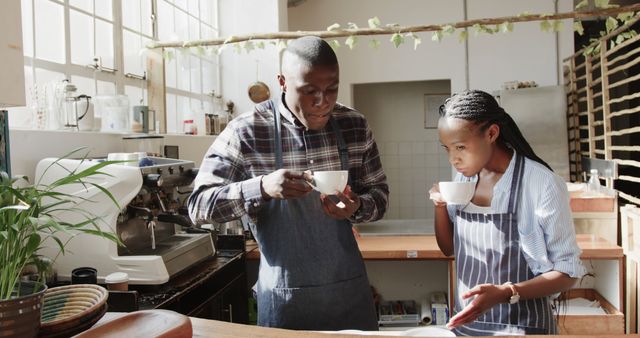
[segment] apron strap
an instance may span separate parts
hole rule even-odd
[[[348,148],[340,130],[339,126],[337,122],[332,115],[330,118],[330,123],[333,131],[336,137],[338,145],[338,149],[341,163],[341,169],[349,171],[349,165]],[[350,187],[352,185],[351,180],[351,176],[350,174],[348,179]]]
[[[518,153],[516,153],[516,160],[513,173],[510,192],[508,209],[508,213],[515,214],[517,210],[518,202],[519,204],[522,177],[524,170],[524,157]]]
[[[271,110],[274,116],[274,135],[273,144],[275,152],[276,167],[275,170],[283,168],[283,159],[281,141],[281,129],[280,116],[278,106],[274,101],[270,99],[261,103],[256,105],[256,109],[261,112],[266,112]]]

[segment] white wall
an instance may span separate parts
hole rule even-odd
[[[404,82],[355,85],[353,93],[355,108],[365,115],[373,131],[379,150],[383,167],[387,176],[391,192],[388,211],[384,217],[390,219],[434,219],[434,205],[427,197],[427,193],[433,184],[439,181],[447,181],[451,179],[451,167],[446,153],[440,145],[437,129],[425,129],[424,125],[425,113],[424,94],[443,94],[450,93],[450,81],[434,81]]]
[[[405,44],[396,49],[389,41],[390,36],[380,36],[376,38],[382,43],[377,51],[367,46],[371,37],[360,37],[358,45],[353,51],[344,46],[337,50],[340,65],[340,85],[339,101],[350,106],[353,100],[351,85],[358,83],[368,83],[451,79],[452,90],[459,91],[465,87],[464,45],[455,38],[446,39],[439,43],[431,43],[431,34],[419,34],[424,42],[414,52],[412,42],[408,40]],[[368,18],[378,16],[383,23],[397,23],[403,25],[417,25],[427,23],[441,23],[454,22],[463,20],[463,0],[399,0],[395,1],[375,0],[352,0],[348,1],[332,0],[309,0],[289,9],[289,30],[322,30],[336,22],[344,26],[349,22],[353,22],[362,27],[366,27]]]
[[[277,82],[277,75],[279,71],[279,54],[276,46],[268,44],[264,50],[254,50],[249,53],[243,52],[239,54],[231,46],[221,54],[222,80],[222,94],[225,100],[232,100],[236,105],[236,114],[251,110],[254,104],[248,99],[247,88],[256,81],[262,81],[269,86],[272,98],[276,97],[279,92],[279,86]],[[220,32],[221,36],[239,35],[255,33],[269,33],[287,29],[287,23],[286,0],[220,0]],[[259,69],[256,77],[256,65]]]
[[[445,24],[464,20],[465,3],[469,19],[514,15],[527,11],[533,13],[554,13],[554,0],[542,0],[513,1],[505,0],[398,0],[393,2],[382,0],[309,0],[289,9],[289,30],[322,30],[336,22],[344,26],[348,22],[354,22],[361,26],[366,26],[368,17],[378,16],[383,23],[397,23],[402,25]],[[360,45],[353,51],[343,46],[338,51],[341,68],[341,86],[340,101],[346,104],[352,103],[351,84],[358,83],[450,79],[453,92],[466,89],[465,58],[467,47],[454,36],[446,37],[441,43],[431,42],[431,33],[421,33],[423,43],[414,51],[410,39],[397,50],[389,41],[389,36],[377,37],[382,43],[378,51],[367,46],[369,37],[361,37]],[[541,85],[557,85],[558,73],[556,34],[541,32],[538,23],[525,24],[516,24],[512,33],[476,37],[472,29],[468,40],[469,76],[470,87],[490,91],[498,90],[504,81],[535,81]],[[568,22],[559,37],[560,59],[573,53],[572,24]],[[571,10],[572,0],[559,0],[559,11]]]

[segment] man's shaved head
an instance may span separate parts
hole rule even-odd
[[[335,53],[327,42],[315,36],[307,36],[293,40],[289,43],[283,54],[282,61],[283,69],[289,66],[293,63],[298,62],[308,67],[323,66],[334,66],[339,64]]]

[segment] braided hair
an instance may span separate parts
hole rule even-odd
[[[539,163],[552,170],[548,164],[535,154],[533,150],[522,134],[512,117],[508,114],[499,105],[493,96],[483,91],[477,90],[467,90],[460,93],[451,95],[440,108],[440,117],[448,117],[461,119],[472,122],[480,127],[482,132],[493,124],[497,124],[500,128],[500,132],[498,141],[512,148],[517,152]]]

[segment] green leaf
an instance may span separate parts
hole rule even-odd
[[[482,25],[478,24],[474,24],[472,27],[474,30],[475,36],[478,36],[483,30],[483,29]]]
[[[458,37],[458,41],[461,42],[462,42],[468,38],[468,31],[466,30],[461,30]]]
[[[442,39],[443,35],[442,31],[434,31],[432,35],[431,40],[434,41],[440,42]]]
[[[369,46],[372,48],[377,49],[380,45],[380,41],[376,39],[371,39],[369,42]]]
[[[41,237],[37,233],[33,233],[28,239],[27,243],[25,246],[25,250],[28,252],[32,252],[36,251],[39,246],[41,242]]]
[[[573,24],[573,28],[575,32],[576,32],[580,35],[583,35],[584,33],[584,29],[581,21],[575,21]]]
[[[612,17],[608,17],[606,20],[606,27],[607,33],[608,33],[614,30],[618,27],[618,21],[614,18]]]
[[[583,0],[579,2],[575,7],[576,10],[586,7],[589,5],[589,0]]]
[[[634,17],[634,13],[632,12],[622,12],[624,13],[620,13],[617,15],[617,19],[622,21],[626,23],[626,22]]]
[[[352,51],[357,43],[357,37],[352,35],[352,36],[347,37],[347,38],[345,41],[345,45],[347,45]]]
[[[498,28],[500,32],[505,33],[514,31],[513,30],[513,23],[509,22],[502,22],[504,23],[500,24]]]
[[[444,35],[450,35],[454,33],[455,33],[455,28],[454,26],[449,24],[450,25],[445,25],[441,27],[441,31],[442,31]]]
[[[335,40],[329,41],[329,45],[335,50],[339,48],[341,47],[339,46],[341,46],[339,41],[334,39]]]
[[[527,16],[531,15],[531,13],[527,11],[520,13],[516,16],[519,17]]]
[[[339,29],[340,28],[340,24],[336,23],[333,24],[327,27],[327,31],[335,31]]]
[[[350,21],[347,25],[349,29],[358,29],[358,28],[357,24],[351,22]]]
[[[168,61],[166,62],[170,62],[175,58],[175,54],[174,51],[169,49],[165,49],[163,52],[163,58]]]
[[[421,38],[414,33],[412,32],[410,36],[413,38],[414,44],[414,50],[417,50],[418,47],[422,42]]]
[[[256,43],[256,48],[263,49],[265,48],[265,42],[263,41],[259,41],[257,42]]]
[[[403,42],[404,44],[404,38],[402,34],[398,33],[394,33],[390,39],[390,40],[394,45],[397,49]]]
[[[552,29],[554,32],[558,32],[562,30],[564,26],[563,22],[560,20],[554,20],[552,24]]]
[[[540,22],[540,29],[544,32],[548,32],[551,28],[551,23],[547,20],[545,20]]]
[[[396,23],[391,23],[384,25],[388,28],[396,28],[400,27],[400,25]]]
[[[369,19],[368,20],[368,24],[369,28],[379,28],[381,24],[381,23],[378,17],[377,16]]]
[[[245,51],[249,52],[255,49],[255,45],[253,41],[249,40],[250,41],[246,41],[246,42],[243,47],[244,47]]]

